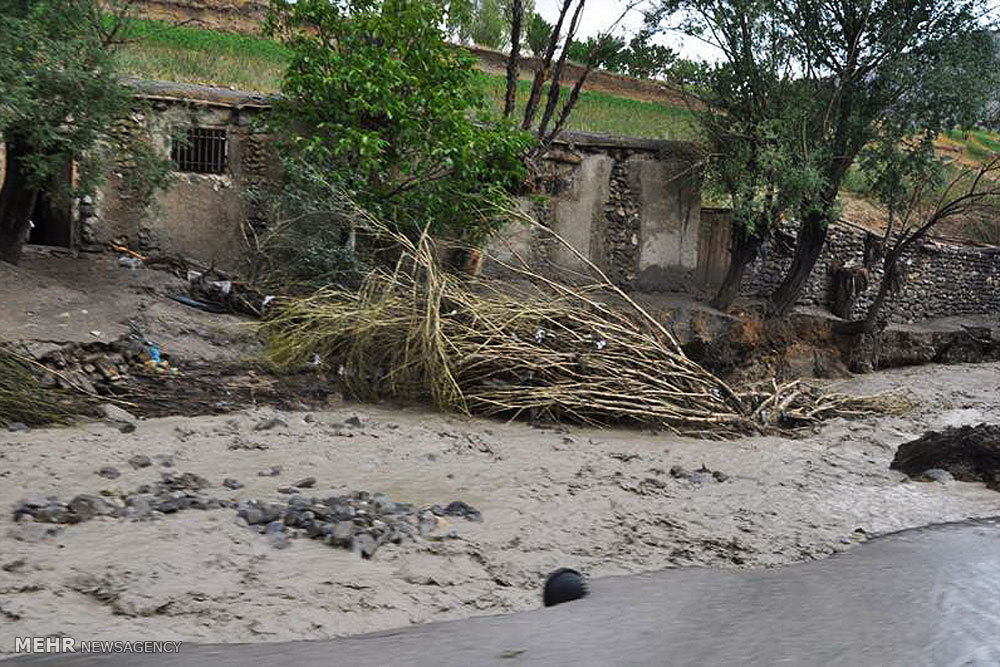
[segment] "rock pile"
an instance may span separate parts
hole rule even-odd
[[[164,472],[160,482],[141,486],[132,493],[119,497],[80,493],[65,503],[52,496],[23,499],[14,510],[14,521],[34,520],[41,523],[72,524],[84,522],[101,516],[142,520],[186,510],[235,509],[240,522],[264,535],[272,546],[279,549],[288,547],[290,538],[304,537],[319,540],[330,546],[352,550],[363,558],[370,559],[383,544],[398,544],[423,538],[432,539],[454,536],[448,529],[447,517],[458,517],[477,522],[483,521],[480,512],[462,501],[422,508],[392,501],[386,495],[359,491],[352,494],[325,498],[307,498],[297,493],[282,501],[254,499],[235,501],[211,497],[201,492],[211,484],[197,474]],[[225,486],[232,489],[235,480],[227,478]]]
[[[124,384],[131,375],[142,373],[166,373],[170,370],[168,361],[155,348],[151,349],[137,342],[71,344],[39,356],[38,361],[56,373],[42,373],[40,379],[43,386],[67,389],[82,389],[93,394],[108,395],[116,393],[114,389]]]

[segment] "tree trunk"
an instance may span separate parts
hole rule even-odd
[[[816,212],[808,214],[800,226],[793,261],[783,281],[771,297],[771,305],[776,315],[782,316],[790,312],[805,286],[825,244],[828,231],[828,226],[823,216]]]
[[[511,48],[508,60],[506,76],[506,88],[504,117],[509,118],[512,114],[516,105],[517,88],[520,60],[521,35],[522,31],[524,11],[522,0],[513,0],[511,10]]]
[[[23,141],[12,138],[6,143],[6,176],[0,192],[0,260],[15,264],[19,263],[24,245],[30,232],[30,218],[38,196],[38,188],[30,187],[22,159],[31,153]]]
[[[716,295],[710,305],[715,308],[721,310],[727,309],[738,295],[746,269],[756,258],[764,241],[764,236],[749,231],[743,223],[733,223],[731,249],[731,258],[727,273]]]
[[[883,275],[877,295],[867,311],[864,319],[845,323],[836,328],[836,333],[845,335],[871,334],[877,329],[878,319],[889,293],[898,279],[898,260],[902,253],[901,248],[897,246],[885,258],[883,264]]]

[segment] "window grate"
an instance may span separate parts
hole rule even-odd
[[[177,171],[210,174],[219,174],[224,173],[226,167],[228,150],[226,129],[191,128],[187,131],[186,136],[174,139],[171,148],[171,158]]]

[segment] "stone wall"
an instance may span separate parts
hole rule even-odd
[[[620,286],[660,291],[682,289],[692,284],[697,261],[700,208],[700,191],[692,145],[684,142],[605,137],[598,135],[566,132],[543,160],[540,195],[523,199],[523,205]],[[491,253],[505,260],[513,259],[515,253],[539,269],[547,269],[569,279],[588,272],[586,264],[573,252],[539,229],[510,228],[491,245]]]
[[[134,116],[132,131],[143,133],[164,156],[169,155],[171,137],[191,127],[226,130],[227,155],[225,171],[219,174],[188,173],[174,172],[170,186],[158,193],[150,206],[137,205],[122,188],[122,179],[114,165],[109,166],[105,183],[93,196],[82,199],[80,207],[80,235],[83,249],[101,249],[111,242],[120,243],[140,252],[150,254],[179,254],[223,268],[238,269],[243,257],[243,223],[252,213],[243,194],[247,187],[263,179],[267,162],[261,140],[252,127],[253,116],[266,105],[255,97],[224,90],[225,99],[216,99],[211,92],[216,89],[194,90],[188,85],[157,84],[153,87],[144,87],[138,92],[148,107]]]
[[[987,248],[949,244],[934,240],[928,240],[913,249],[901,259],[904,279],[900,290],[889,298],[887,313],[893,322],[910,323],[926,319],[967,314],[986,314],[1000,312],[1000,248]],[[852,319],[863,316],[877,293],[883,272],[880,258],[870,258],[869,265],[865,267],[866,236],[870,247],[880,240],[864,230],[838,223],[830,229],[827,244],[797,304],[826,307],[830,305],[832,277],[837,266],[864,267],[868,278],[868,287],[860,295],[851,312]],[[743,288],[745,295],[766,296],[778,285],[789,265],[794,247],[795,225],[785,225],[764,256],[752,266]]]

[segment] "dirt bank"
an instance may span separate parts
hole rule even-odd
[[[130,434],[101,422],[74,428],[0,434],[0,650],[11,651],[14,636],[60,633],[92,639],[180,639],[203,642],[237,642],[329,637],[418,623],[537,607],[540,579],[555,566],[574,566],[596,576],[681,566],[760,567],[818,558],[850,547],[870,535],[940,521],[1000,514],[1000,495],[972,483],[917,483],[888,468],[896,446],[930,428],[1000,420],[1000,364],[922,367],[877,373],[852,380],[845,389],[867,392],[907,386],[921,399],[921,409],[907,417],[858,422],[835,421],[806,439],[755,438],[719,443],[628,431],[546,428],[464,419],[416,411],[334,404],[315,412],[246,411],[226,416],[172,417],[139,421]],[[214,484],[207,492],[226,499],[279,498],[276,489],[311,475],[318,483],[305,494],[323,497],[358,489],[389,494],[394,500],[422,505],[462,500],[482,511],[483,522],[451,520],[454,537],[383,546],[371,560],[303,538],[282,550],[237,521],[233,509],[183,511],[146,521],[100,518],[45,534],[50,524],[14,523],[11,512],[20,498],[37,493],[67,499],[78,493],[131,488],[158,480],[164,470],[196,473]],[[153,466],[135,469],[127,461],[139,453],[153,458]],[[109,465],[122,473],[113,481],[96,473]],[[235,491],[221,486],[227,476],[246,485]],[[283,469],[277,478],[257,475],[274,465]],[[703,466],[722,475],[683,475]],[[277,416],[267,429],[256,430],[263,420]],[[172,469],[155,463],[172,459]]]

